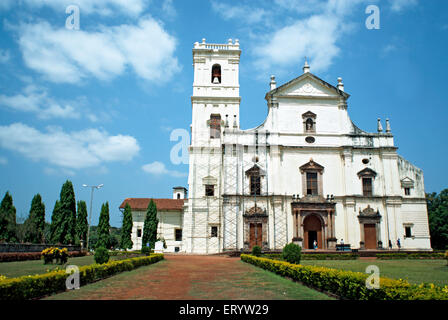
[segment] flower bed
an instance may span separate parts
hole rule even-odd
[[[17,253],[0,253],[0,262],[12,262],[17,261],[36,260],[40,260],[42,257],[41,252],[33,252],[25,253],[19,252]],[[68,257],[79,257],[84,256],[86,255],[86,251],[71,251],[73,252],[68,252]]]
[[[65,270],[61,270],[39,275],[29,276],[25,276],[17,278],[7,278],[0,281],[0,300],[25,300],[38,298],[66,290],[66,279],[68,275]],[[149,256],[141,257],[118,261],[113,261],[100,265],[96,264],[85,266],[79,268],[81,286],[93,282],[97,281],[124,271],[129,271],[139,267],[157,262],[163,259],[163,254],[154,254]]]
[[[324,267],[297,265],[281,261],[251,256],[246,254],[241,254],[241,260],[288,278],[301,282],[306,285],[331,293],[345,299],[356,300],[448,300],[448,286],[441,287],[430,284],[413,285],[406,281],[386,278],[380,278],[380,285],[379,289],[368,289],[365,282],[370,275],[362,273],[333,269]]]

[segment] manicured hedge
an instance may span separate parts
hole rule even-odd
[[[359,258],[359,254],[348,253],[344,254],[318,254],[312,253],[314,254],[302,254],[301,257],[302,260],[355,260]],[[264,257],[279,260],[283,260],[282,258],[282,254],[265,254]]]
[[[38,298],[66,290],[66,279],[68,275],[65,270],[61,270],[39,275],[29,276],[25,276],[17,278],[7,278],[0,281],[0,300],[25,300]],[[149,256],[141,257],[118,261],[112,261],[102,265],[96,264],[85,266],[79,268],[81,286],[113,275],[125,271],[129,271],[144,265],[148,265],[159,261],[163,259],[163,254],[154,254]]]
[[[376,254],[377,259],[444,259],[444,253],[442,252],[431,252],[427,253],[392,253]]]
[[[242,254],[241,260],[254,265],[300,282],[310,286],[336,295],[344,299],[357,300],[448,300],[448,286],[441,287],[430,284],[413,285],[406,281],[386,278],[380,278],[380,289],[368,289],[366,285],[366,280],[370,275],[362,273],[314,266],[308,266],[292,264],[286,262]]]
[[[20,253],[0,253],[0,262],[12,262],[16,261],[35,260],[40,260],[42,257],[41,252],[36,252],[22,253],[18,252]],[[86,251],[71,251],[73,252],[68,252],[69,257],[79,257],[84,256],[86,255]]]

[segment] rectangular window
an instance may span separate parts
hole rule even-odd
[[[182,229],[175,229],[175,241],[182,241]]]
[[[205,195],[208,196],[214,196],[214,185],[205,185]]]
[[[142,235],[142,231],[139,227],[137,230],[137,237],[141,237]]]
[[[409,196],[410,194],[410,188],[406,187],[408,188],[404,188],[405,194],[405,195]]]
[[[220,115],[212,114],[210,117],[210,138],[220,138],[221,130],[221,117]]]
[[[405,237],[407,238],[412,237],[412,233],[411,228],[412,227],[409,226],[405,227]]]
[[[218,237],[218,227],[216,226],[212,226],[211,229],[211,237]]]
[[[250,194],[253,195],[261,195],[261,180],[260,176],[253,175],[251,176],[250,177]]]
[[[307,195],[318,195],[318,188],[317,173],[315,172],[308,172],[306,173],[307,185]]]
[[[363,191],[363,195],[366,196],[372,196],[372,178],[363,178],[362,181]]]

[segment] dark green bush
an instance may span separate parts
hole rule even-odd
[[[95,250],[94,260],[95,259],[96,264],[103,264],[108,262],[110,257],[107,249],[103,247],[100,247]]]
[[[261,253],[261,248],[258,246],[254,246],[252,249],[252,255],[257,256],[257,257],[261,255],[262,251]]]
[[[288,244],[283,248],[282,257],[287,262],[295,264],[299,264],[301,259],[301,247],[293,243],[289,243],[291,244]]]
[[[146,246],[143,246],[141,250],[141,253],[147,255],[151,254],[150,253],[150,248]]]

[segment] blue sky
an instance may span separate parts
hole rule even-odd
[[[275,74],[278,86],[300,75],[305,56],[309,57],[312,73],[335,85],[339,76],[343,78],[345,89],[351,96],[348,102],[349,115],[362,130],[376,132],[376,118],[389,118],[399,154],[424,170],[426,192],[438,192],[447,187],[448,172],[441,167],[446,156],[447,120],[445,78],[448,68],[448,25],[446,1],[390,0],[265,0],[255,1],[161,0],[157,1],[133,0],[1,0],[0,8],[0,197],[8,190],[12,193],[18,216],[27,217],[33,194],[41,193],[46,206],[46,220],[50,221],[54,203],[66,178],[73,182],[77,199],[89,203],[90,191],[83,184],[105,184],[102,189],[95,191],[92,223],[97,224],[101,203],[109,201],[112,226],[121,226],[121,214],[117,207],[126,197],[171,197],[172,186],[187,186],[188,165],[170,163],[170,151],[176,143],[169,140],[172,130],[178,128],[188,130],[191,121],[192,65],[193,43],[206,37],[208,43],[226,43],[229,38],[239,39],[242,51],[240,66],[241,128],[250,128],[260,124],[268,113],[264,97],[269,88],[270,75]],[[380,9],[380,30],[366,29],[366,7],[372,3]],[[67,5],[76,4],[80,11],[80,30],[66,29]]]

